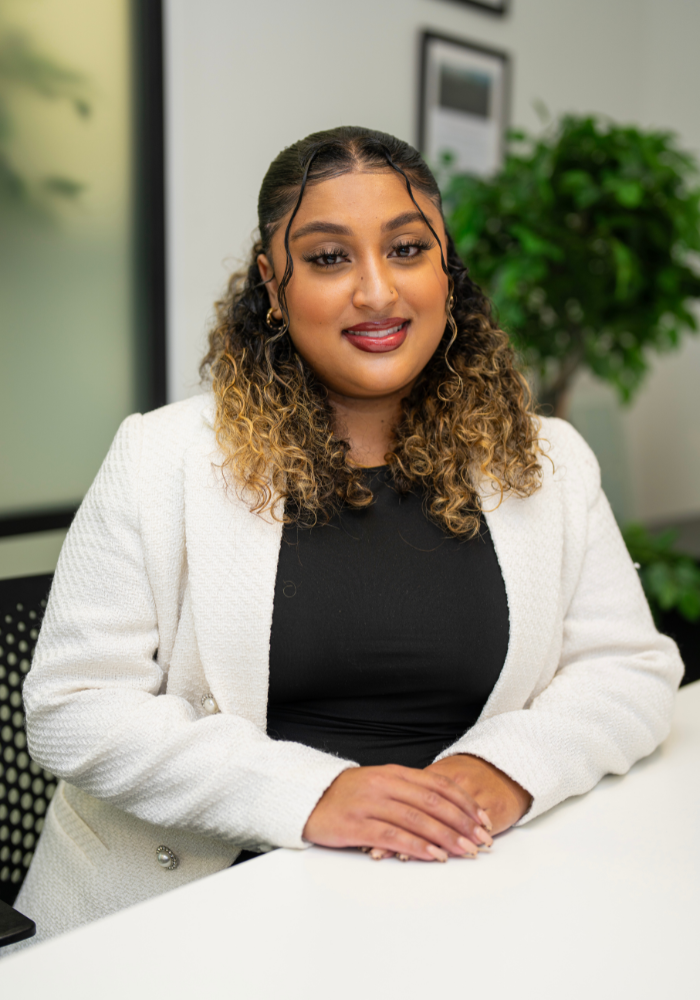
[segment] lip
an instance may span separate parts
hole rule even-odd
[[[403,317],[392,317],[378,321],[369,321],[357,324],[342,332],[348,332],[353,333],[357,332],[378,333],[404,324],[408,321]]]
[[[385,353],[395,350],[402,345],[406,338],[410,321],[399,317],[394,317],[374,323],[370,322],[361,323],[342,331],[343,335],[352,345],[360,350],[370,353]]]

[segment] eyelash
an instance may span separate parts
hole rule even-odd
[[[338,263],[330,264],[323,264],[319,262],[326,257],[342,257],[346,256],[345,252],[340,248],[327,248],[321,251],[306,255],[302,255],[303,260],[310,263],[314,263],[321,269],[327,270],[338,266]],[[391,251],[396,251],[406,247],[415,247],[419,249],[421,253],[431,249],[435,243],[419,239],[411,239],[394,243]],[[414,259],[421,255],[417,254],[412,257],[402,259]]]

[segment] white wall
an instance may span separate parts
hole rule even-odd
[[[700,146],[693,106],[700,75],[692,52],[700,31],[700,4],[689,0],[512,0],[512,15],[501,19],[448,0],[353,0],[352,4],[318,4],[317,0],[267,0],[253,5],[235,0],[166,0],[169,195],[169,385],[172,400],[197,392],[197,366],[204,349],[211,306],[230,271],[249,249],[259,184],[268,165],[281,148],[312,131],[341,124],[367,124],[415,142],[418,34],[425,27],[508,50],[513,58],[512,123],[534,129],[539,124],[532,103],[542,99],[553,114],[568,110],[604,112],[617,119],[676,125],[693,145]],[[686,387],[700,376],[700,354],[697,343],[678,358],[664,360],[633,412],[625,415],[621,433],[626,441],[632,488],[624,513],[654,517],[700,511],[700,462],[684,476],[674,475],[659,490],[653,469],[668,469],[669,441],[679,441],[700,459],[700,396]],[[597,405],[597,396],[588,397],[580,390],[585,405]],[[679,71],[679,50],[686,61]]]
[[[632,486],[634,516],[649,521],[698,516],[700,512],[700,336],[688,340],[680,351],[659,359],[633,407],[622,415]],[[644,61],[642,119],[647,124],[673,129],[681,136],[686,147],[700,156],[700,112],[697,105],[700,88],[700,63],[697,56],[700,39],[700,2],[696,0],[646,0],[646,45],[639,58]]]

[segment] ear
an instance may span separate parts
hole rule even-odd
[[[282,312],[279,306],[278,295],[278,281],[274,274],[274,269],[266,254],[260,254],[257,258],[257,264],[262,279],[265,283],[271,307],[273,311],[272,315],[275,320],[282,321],[283,317]]]

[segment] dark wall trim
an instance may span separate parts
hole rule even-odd
[[[5,537],[40,532],[57,530],[69,527],[77,511],[78,503],[68,507],[51,509],[47,511],[6,516],[0,516],[0,537]]]
[[[509,13],[510,5],[510,0],[501,0],[500,7],[495,7],[490,4],[482,2],[479,0],[453,0],[463,5],[474,7],[485,13],[501,17]]]
[[[163,405],[167,402],[166,367],[166,245],[164,87],[163,5],[161,0],[131,0],[132,16],[133,70],[134,173],[135,183],[134,216],[135,247],[134,260],[136,331],[139,342],[139,370],[136,375],[140,410],[149,410]]]

